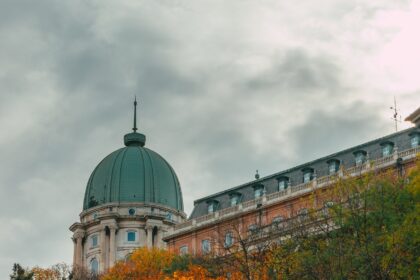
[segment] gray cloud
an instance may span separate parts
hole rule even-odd
[[[294,5],[275,1],[210,1],[206,3],[186,1],[119,2],[103,1],[72,1],[67,2],[47,1],[0,1],[0,8],[0,155],[0,223],[8,225],[0,233],[0,275],[9,275],[13,262],[20,262],[24,265],[49,265],[61,261],[71,262],[72,246],[68,226],[79,218],[86,181],[95,165],[109,153],[122,146],[122,137],[131,127],[132,112],[131,101],[136,93],[140,99],[140,128],[148,136],[147,146],[162,154],[176,170],[183,188],[185,207],[189,213],[194,199],[252,179],[256,168],[266,175],[391,132],[386,115],[392,93],[365,83],[360,77],[370,74],[360,66],[374,52],[379,50],[390,35],[380,35],[383,30],[369,24],[378,12],[406,7],[406,3],[397,4],[391,1],[339,3],[325,0],[305,4],[297,10]],[[416,91],[400,94],[406,107],[419,101]],[[378,35],[378,41],[368,44],[359,35],[364,28]]]

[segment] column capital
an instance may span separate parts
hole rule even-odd
[[[85,237],[85,231],[81,229],[77,229],[74,233],[73,235],[73,239],[76,239],[77,241],[77,239]]]

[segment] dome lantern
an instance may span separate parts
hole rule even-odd
[[[137,132],[137,103],[136,98],[135,96],[134,105],[134,113],[133,128],[133,132],[124,135],[124,142],[125,146],[138,146],[145,147],[146,137],[144,134],[138,133]]]

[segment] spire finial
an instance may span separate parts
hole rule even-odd
[[[258,170],[256,170],[255,178],[257,181],[260,177]]]
[[[133,131],[136,132],[137,130],[137,124],[136,126],[137,118],[137,113],[136,115],[137,107],[137,102],[136,97],[135,95],[134,106],[134,122]]]

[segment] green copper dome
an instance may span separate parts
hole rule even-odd
[[[146,140],[145,135],[136,132],[136,108],[137,102],[135,101],[133,132],[125,135],[124,140],[126,147],[120,149],[113,152],[103,159],[97,166],[91,175],[87,184],[84,201],[83,208],[85,210],[95,206],[107,203],[133,202],[152,203],[160,204],[174,209],[183,211],[183,203],[180,185],[177,177],[174,171],[167,161],[157,153],[149,149],[144,147]]]
[[[137,133],[129,133],[132,142],[126,140],[126,147],[122,148],[111,153],[100,162],[91,175],[87,185],[83,206],[84,210],[99,205],[112,202],[133,202],[156,203],[161,204],[179,210],[183,210],[183,206],[182,195],[178,179],[174,171],[167,161],[157,153],[149,149],[144,147],[132,139],[136,136],[143,137],[144,135]]]

